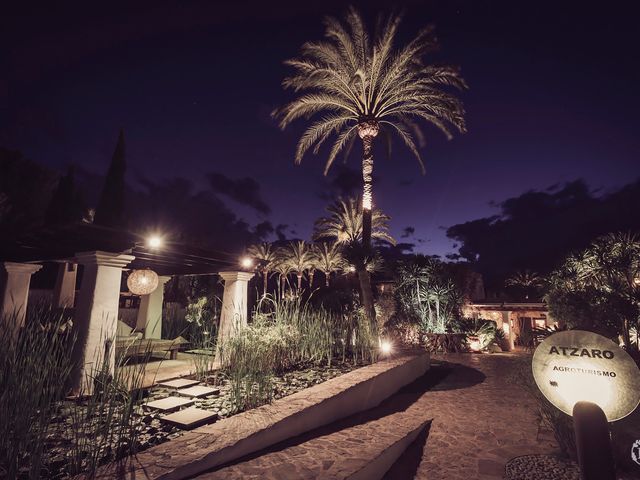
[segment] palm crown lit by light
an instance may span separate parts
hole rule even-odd
[[[284,86],[300,93],[293,101],[273,112],[283,128],[296,119],[324,115],[308,127],[298,142],[295,157],[296,163],[300,163],[306,152],[311,148],[316,155],[325,141],[335,134],[335,139],[326,163],[325,173],[329,170],[337,155],[354,141],[357,133],[362,140],[364,148],[363,163],[364,192],[363,203],[365,209],[371,207],[372,142],[379,132],[388,137],[390,133],[396,133],[415,156],[424,172],[424,164],[417,148],[425,143],[419,121],[426,121],[442,131],[450,139],[453,129],[463,132],[465,127],[463,106],[459,99],[447,90],[466,89],[466,84],[455,67],[428,65],[421,61],[425,54],[436,51],[438,44],[432,27],[425,28],[404,47],[399,48],[394,44],[401,17],[393,14],[371,36],[365,25],[361,13],[350,7],[343,22],[331,17],[325,18],[325,40],[305,43],[302,47],[300,57],[286,61],[296,72],[282,82]]]

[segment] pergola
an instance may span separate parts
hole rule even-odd
[[[7,328],[21,328],[25,320],[31,276],[42,268],[42,263],[51,262],[59,264],[54,292],[53,307],[75,307],[73,316],[77,337],[73,358],[76,368],[73,375],[73,387],[76,392],[92,393],[93,382],[88,381],[90,372],[95,371],[105,359],[111,370],[115,366],[115,348],[110,347],[116,335],[122,271],[145,268],[153,269],[159,275],[159,286],[154,292],[141,298],[136,327],[144,330],[145,338],[161,338],[162,326],[163,285],[174,275],[219,274],[225,282],[218,340],[222,341],[247,322],[247,303],[248,281],[254,276],[252,272],[238,270],[238,257],[228,252],[213,251],[180,243],[165,241],[160,248],[149,248],[145,237],[134,233],[85,223],[42,229],[0,244],[0,315]],[[75,296],[77,265],[82,265],[83,271],[77,300]]]

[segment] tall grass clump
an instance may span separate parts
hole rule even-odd
[[[71,436],[70,440],[68,472],[72,474],[84,473],[91,476],[100,465],[120,460],[129,455],[136,453],[138,445],[137,438],[143,427],[142,417],[136,414],[143,397],[143,386],[147,368],[147,363],[152,353],[150,349],[142,353],[142,361],[128,364],[125,356],[117,356],[112,374],[107,356],[95,363],[99,366],[87,373],[89,383],[93,385],[94,390],[90,396],[81,391],[70,405],[69,412],[71,419]]]
[[[23,328],[16,329],[18,314],[7,315],[0,323],[0,471],[5,470],[7,478],[18,478],[18,471],[32,479],[40,478],[50,419],[55,412],[56,402],[63,398],[67,379],[73,365],[68,353],[72,348],[76,338],[69,327],[69,316],[64,312],[56,312],[43,306],[31,308]]]
[[[258,304],[254,312],[252,323],[238,331],[218,347],[222,368],[229,379],[232,389],[232,399],[235,409],[239,411],[269,402],[273,395],[273,376],[303,366],[331,365],[336,359],[350,360],[354,363],[368,363],[377,360],[378,344],[377,334],[363,315],[356,312],[345,314],[332,313],[321,307],[315,308],[298,297],[278,300],[265,296]]]

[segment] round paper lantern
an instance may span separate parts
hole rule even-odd
[[[127,280],[127,285],[130,292],[137,295],[146,295],[155,291],[159,284],[158,276],[155,272],[147,268],[148,269],[133,270],[130,274]]]

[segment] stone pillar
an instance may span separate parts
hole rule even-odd
[[[515,335],[514,337],[513,327],[511,324],[510,319],[511,311],[503,311],[502,313],[503,331],[504,329],[504,325],[508,325],[508,333],[506,337],[508,341],[510,351],[514,349],[514,343]]]
[[[15,327],[19,328],[23,326],[25,320],[31,275],[41,269],[42,265],[10,262],[3,262],[0,271],[0,320],[10,322]]]
[[[144,330],[144,338],[160,339],[162,334],[162,313],[164,293],[164,285],[172,278],[168,276],[159,276],[158,286],[155,291],[150,294],[141,296],[140,306],[138,310],[136,326],[136,331]]]
[[[234,335],[238,330],[247,325],[247,310],[248,304],[247,300],[248,286],[248,282],[254,275],[254,273],[239,271],[219,272],[224,281],[224,286],[223,299],[218,336],[218,346],[223,345],[225,340]]]
[[[77,338],[73,354],[73,359],[76,366],[72,378],[73,382],[72,387],[75,394],[89,395],[93,393],[94,379],[99,373],[112,374],[115,362],[115,341],[117,325],[122,269],[133,260],[135,256],[99,251],[76,253],[77,262],[83,265],[83,274],[74,317],[74,323],[77,333]]]
[[[77,268],[77,264],[69,262],[66,262],[59,264],[56,282],[54,290],[53,306],[56,308],[74,308]]]

